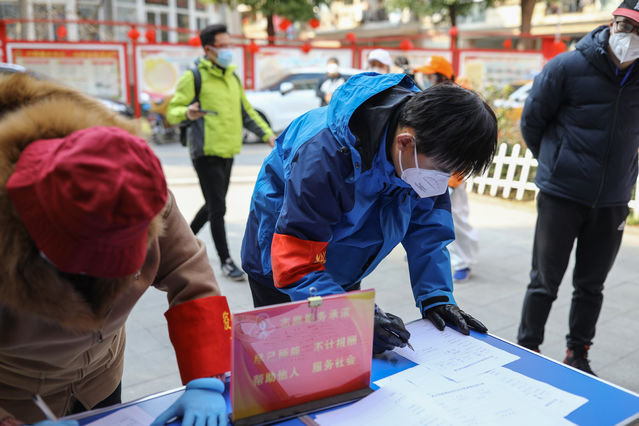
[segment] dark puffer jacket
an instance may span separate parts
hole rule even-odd
[[[593,207],[604,207],[628,204],[637,176],[637,150],[639,146],[639,66],[636,61],[626,71],[617,70],[606,49],[609,36],[609,26],[600,26],[578,42],[576,50],[559,55],[548,63],[534,81],[532,90],[525,104],[521,122],[521,130],[527,145],[539,162],[535,182],[542,192],[568,199]]]

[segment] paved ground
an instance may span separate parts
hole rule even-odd
[[[471,222],[478,230],[480,238],[480,255],[471,280],[456,286],[455,295],[459,305],[485,323],[491,333],[511,341],[515,340],[522,300],[528,280],[533,233],[536,214],[533,202],[511,202],[485,196],[471,195]],[[639,256],[639,228],[627,228],[617,261],[606,283],[605,299],[594,344],[591,350],[592,367],[602,378],[639,393],[639,340],[636,336],[639,332],[639,293],[637,263]],[[169,341],[163,314],[167,306],[165,295],[152,289],[145,294],[133,312],[127,326],[128,340],[123,386],[123,401],[180,386],[174,353]],[[239,253],[253,185],[262,160],[268,154],[268,147],[260,144],[246,146],[236,160],[228,196],[227,229],[232,256],[239,262]],[[387,311],[400,316],[407,322],[420,317],[411,293],[403,249],[399,246],[363,283],[363,288],[376,288],[377,302]],[[190,220],[203,202],[197,181],[184,148],[175,144],[154,147],[163,164],[171,188],[185,217]],[[546,330],[546,341],[540,348],[545,355],[558,360],[563,360],[571,291],[570,273],[566,273],[558,298],[553,307]],[[228,298],[231,310],[235,312],[253,308],[247,282],[239,283],[227,280],[222,276],[207,225],[198,236],[206,242],[210,259],[223,292]]]

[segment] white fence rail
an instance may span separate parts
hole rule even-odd
[[[499,146],[498,151],[493,160],[493,165],[481,176],[475,176],[468,179],[466,188],[479,194],[488,194],[492,196],[500,196],[507,199],[512,198],[518,200],[533,199],[539,190],[534,183],[534,178],[537,166],[537,160],[533,158],[532,153],[527,148],[522,149],[520,145],[514,145],[508,154],[509,144],[503,143]],[[639,217],[639,191],[635,190],[629,205],[635,218]]]

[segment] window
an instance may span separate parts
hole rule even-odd
[[[189,18],[188,14],[178,13],[177,16],[177,27],[180,28],[185,29],[189,29]],[[190,39],[190,34],[187,32],[178,32],[178,42],[186,42]]]
[[[151,11],[147,11],[147,24],[166,27],[168,24],[168,14],[165,12]],[[164,30],[160,30],[156,32],[157,41],[162,42],[169,42],[169,36],[168,31]]]
[[[35,19],[65,19],[65,5],[53,5],[49,7],[47,4],[41,3],[37,3],[33,5],[33,15]],[[37,23],[34,25],[35,31],[35,38],[38,40],[53,40],[57,39],[55,32],[57,28],[62,24],[41,23]]]
[[[19,13],[18,4],[15,2],[0,2],[0,16],[7,19],[16,18],[20,18]],[[18,39],[22,38],[20,33],[22,28],[21,24],[9,24],[6,26],[7,36],[11,39]]]

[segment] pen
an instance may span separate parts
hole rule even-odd
[[[408,340],[407,338],[405,342],[405,343],[411,350],[415,351],[413,347]],[[397,332],[386,329],[396,336],[401,340],[403,340],[402,338]]]
[[[41,397],[39,394],[34,394],[32,398],[35,404],[36,404],[49,420],[55,421],[59,421],[57,417],[50,408]]]

